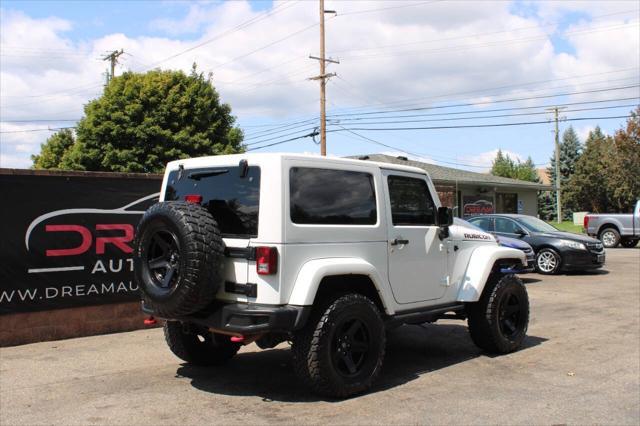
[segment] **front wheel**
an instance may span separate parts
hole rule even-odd
[[[316,312],[305,327],[294,335],[292,350],[294,367],[298,377],[316,392],[325,396],[342,398],[368,390],[380,372],[385,352],[386,337],[384,325],[378,309],[370,299],[360,294],[347,294],[336,299],[327,307]]]
[[[612,228],[607,228],[601,232],[599,238],[603,244],[605,248],[613,248],[617,247],[620,242],[621,237],[619,233],[616,229]]]
[[[241,344],[231,342],[229,336],[226,336],[213,333],[204,327],[197,326],[193,324],[184,323],[176,321],[167,321],[164,326],[164,333],[166,342],[174,355],[187,362],[196,365],[219,365],[224,363],[231,359],[239,350]]]
[[[466,309],[468,317],[469,332],[474,343],[479,347],[487,352],[501,354],[513,352],[519,348],[526,335],[529,319],[529,303],[527,291],[521,280],[516,275],[491,275],[479,301],[467,304]]]
[[[623,239],[620,244],[625,248],[631,248],[635,247],[638,243],[639,240],[637,239]]]
[[[542,274],[549,275],[557,274],[559,272],[562,260],[560,254],[556,251],[550,248],[542,248],[536,255],[536,262],[535,266],[537,271]]]

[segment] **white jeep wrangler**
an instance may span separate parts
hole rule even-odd
[[[169,348],[181,359],[196,364],[219,364],[233,357],[241,345],[256,342],[260,348],[270,348],[284,341],[292,341],[293,365],[298,376],[319,394],[342,398],[369,389],[380,371],[385,353],[386,330],[404,324],[419,324],[445,318],[467,319],[472,340],[482,349],[496,353],[514,352],[522,343],[528,326],[529,304],[526,289],[518,277],[500,271],[526,262],[524,252],[499,246],[491,235],[453,223],[451,210],[441,206],[430,178],[422,169],[363,160],[329,158],[291,154],[244,154],[179,160],[167,164],[159,203],[148,209],[138,226],[135,250],[135,276],[143,295],[143,312],[165,320],[164,331]]]

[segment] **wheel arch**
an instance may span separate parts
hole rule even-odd
[[[302,266],[296,278],[288,303],[294,305],[306,306],[313,305],[316,300],[329,295],[350,292],[362,294],[371,298],[382,312],[390,315],[395,313],[392,306],[388,302],[391,296],[386,282],[375,267],[367,261],[357,258],[323,258],[309,261]]]
[[[476,248],[471,255],[466,268],[457,296],[457,301],[462,302],[475,302],[479,300],[483,292],[487,282],[492,273],[499,273],[500,269],[506,265],[513,265],[514,261],[526,266],[526,255],[520,250],[505,247],[487,246]]]
[[[616,230],[620,235],[620,228],[617,223],[612,222],[609,222],[602,224],[598,229],[597,233],[598,239],[602,233],[607,229],[611,229],[609,228]]]

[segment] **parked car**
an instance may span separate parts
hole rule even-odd
[[[494,235],[496,241],[500,246],[512,248],[520,250],[524,252],[527,260],[527,265],[517,265],[509,269],[505,268],[501,269],[503,273],[513,273],[522,274],[532,272],[535,270],[535,253],[531,245],[519,239]],[[465,220],[458,218],[454,218],[454,224],[457,225],[464,226],[484,232],[485,231]]]
[[[531,216],[515,214],[492,214],[474,217],[467,220],[482,229],[495,235],[519,239],[531,245],[536,253],[535,268],[540,274],[556,274],[562,271],[582,271],[600,268],[605,264],[605,254],[603,244],[598,240],[589,236],[560,231],[551,225],[537,218]]]
[[[588,235],[596,237],[602,242],[605,248],[615,248],[619,244],[627,248],[632,248],[636,246],[640,240],[640,200],[638,200],[632,213],[626,214],[589,214],[584,217],[583,227]]]
[[[452,210],[441,205],[430,177],[420,168],[367,161],[276,153],[228,155],[176,160],[167,164],[159,202],[147,210],[139,223],[134,252],[134,277],[142,292],[144,313],[166,320],[163,331],[169,348],[180,358],[192,364],[220,364],[232,358],[243,344],[255,342],[263,350],[291,340],[293,370],[313,391],[332,397],[345,397],[368,390],[382,369],[387,329],[406,324],[420,324],[446,318],[467,319],[472,341],[487,352],[508,353],[519,349],[525,337],[529,318],[528,292],[518,276],[500,271],[526,262],[523,251],[499,246],[492,235],[475,229],[452,226]]]

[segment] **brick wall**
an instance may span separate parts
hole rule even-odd
[[[129,302],[131,303],[111,304],[45,311],[2,315],[0,317],[0,347],[85,336],[135,330],[148,327],[143,324],[144,315],[140,312],[140,302]]]

